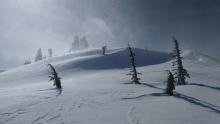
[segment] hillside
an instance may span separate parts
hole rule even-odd
[[[129,68],[130,66],[129,58],[129,54],[128,50],[124,48],[119,48],[121,49],[112,49],[107,51],[107,55],[103,56],[101,53],[103,52],[99,49],[95,49],[83,50],[62,56],[55,57],[36,62],[32,64],[28,65],[26,65],[13,69],[0,74],[0,81],[4,82],[5,83],[15,85],[15,84],[18,80],[22,80],[23,82],[22,83],[26,82],[28,83],[35,82],[40,80],[45,81],[47,80],[48,72],[47,64],[50,63],[54,65],[57,70],[61,75],[62,76],[66,76],[74,74],[78,74],[82,72],[87,72],[92,70],[96,70],[117,69],[122,69]],[[136,47],[135,51],[137,55],[137,65],[138,67],[157,64],[163,63],[169,61],[172,57],[170,53],[159,52],[155,51],[147,51],[137,48]],[[3,83],[0,83],[0,87],[1,85]]]
[[[102,56],[100,49],[93,49],[87,50],[52,58],[10,70],[0,74],[0,124],[92,124],[180,124],[218,124],[220,120],[219,116],[220,112],[220,86],[219,69],[220,65],[216,60],[197,53],[184,54],[184,65],[189,71],[192,79],[188,79],[189,85],[176,87],[175,96],[169,96],[163,95],[164,84],[167,74],[165,70],[170,69],[172,57],[170,53],[151,51],[147,51],[136,48],[135,51],[137,59],[138,71],[142,73],[141,78],[141,85],[128,84],[130,77],[126,75],[129,70],[129,55],[127,49],[113,49],[108,51],[106,56]],[[63,87],[62,91],[57,90],[52,86],[52,82],[47,81],[48,72],[47,63],[52,63],[60,74]],[[206,60],[201,63],[197,60]],[[217,64],[208,64],[212,62]]]

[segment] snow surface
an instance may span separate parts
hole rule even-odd
[[[171,68],[171,61],[172,57],[170,53],[166,53],[153,51],[148,51],[136,48],[135,51],[137,59],[138,71],[142,73],[141,78],[141,85],[130,84],[130,77],[126,75],[129,70],[129,52],[125,49],[113,49],[108,51],[106,56],[101,55],[101,50],[97,49],[93,49],[81,51],[74,53],[48,59],[20,67],[0,73],[0,124],[219,124],[220,120],[220,76],[220,64],[213,58],[191,52],[185,53],[184,65],[189,71],[192,78],[188,79],[189,85],[176,87],[175,96],[167,96],[163,94],[165,86],[164,84],[167,74],[166,70]],[[57,90],[52,86],[52,82],[48,82],[48,69],[46,65],[49,63],[53,64],[57,70],[61,78],[63,90]],[[205,60],[200,63],[200,59]],[[208,64],[212,62],[216,64]]]

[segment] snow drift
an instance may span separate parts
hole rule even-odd
[[[116,49],[108,50],[105,56],[102,55],[102,53],[101,49],[95,49],[83,50],[62,56],[47,59],[27,65],[22,66],[2,73],[0,75],[0,80],[6,83],[11,83],[18,80],[23,80],[24,82],[28,79],[33,79],[33,81],[28,80],[28,84],[36,81],[36,79],[41,79],[46,80],[48,73],[48,71],[47,64],[50,63],[55,66],[56,70],[62,75],[66,75],[76,73],[80,73],[80,71],[98,70],[111,69],[122,69],[130,67],[129,58],[129,53],[128,49],[124,48],[120,48],[122,49]],[[137,67],[158,64],[163,63],[168,61],[172,59],[172,55],[170,53],[153,51],[147,51],[142,49],[136,48],[135,47],[135,51],[137,63]]]
[[[184,50],[183,53],[183,57],[189,60],[191,60],[198,63],[203,64],[209,64],[207,65],[213,64],[217,65],[220,64],[220,60],[217,59],[211,56],[200,53],[194,52],[190,50]]]
[[[209,64],[209,62],[215,62],[215,60],[209,57],[196,54],[191,52],[183,55],[185,58],[183,62],[185,68],[189,71],[191,78],[187,80],[189,85],[176,87],[174,96],[167,96],[163,94],[165,87],[163,82],[167,79],[167,72],[162,70],[171,69],[171,61],[172,57],[170,53],[166,53],[153,51],[145,51],[141,49],[135,49],[137,59],[138,71],[142,73],[140,76],[142,85],[127,84],[131,78],[127,76],[129,64],[129,53],[124,49],[117,49],[109,50],[106,56],[101,55],[101,50],[97,49],[91,49],[77,52],[61,56],[43,60],[32,64],[23,66],[4,72],[0,74],[0,124],[92,124],[180,124],[219,124],[220,120],[219,116],[220,112],[220,92],[219,64]],[[46,66],[47,63],[52,63],[56,67],[62,82],[63,90],[57,90],[53,88],[52,83],[47,82],[48,70]],[[203,60],[202,63],[197,60]]]

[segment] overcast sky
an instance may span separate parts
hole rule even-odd
[[[125,46],[129,41],[132,45],[142,47],[146,46],[150,49],[165,51],[172,50],[172,42],[171,37],[175,36],[179,41],[183,49],[190,49],[220,58],[220,54],[219,50],[220,44],[220,2],[217,0],[0,0],[0,69],[5,69],[15,67],[23,64],[24,60],[30,57],[33,59],[38,48],[42,48],[45,54],[47,54],[47,48],[53,48],[55,54],[60,55],[68,52],[69,49],[75,35],[86,36],[90,44],[98,47],[103,45],[114,46]]]

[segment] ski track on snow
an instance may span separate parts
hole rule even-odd
[[[127,113],[127,119],[129,123],[134,124],[140,124],[139,121],[139,119],[134,115],[134,111],[135,107],[133,106],[132,106]]]

